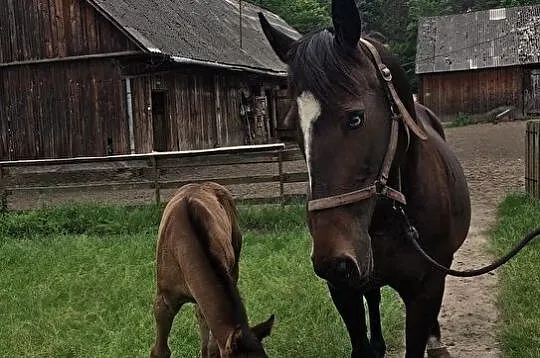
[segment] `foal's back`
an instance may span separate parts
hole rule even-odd
[[[237,277],[238,260],[241,244],[241,236],[237,227],[236,212],[232,196],[228,190],[218,184],[209,182],[201,184],[188,184],[177,191],[166,207],[160,224],[157,254],[158,287],[184,294],[189,301],[193,301],[193,288],[189,288],[186,281],[180,288],[178,282],[189,279],[188,275],[197,273],[196,277],[214,276],[216,270],[230,274],[236,281]],[[173,287],[166,287],[169,282],[174,282]],[[212,268],[212,273],[207,271]]]

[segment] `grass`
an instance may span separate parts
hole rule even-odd
[[[537,240],[524,249],[500,270],[500,290],[498,300],[501,314],[500,339],[506,358],[540,358],[540,239]],[[495,251],[499,255],[505,253],[520,240],[531,230],[540,226],[540,201],[532,199],[523,194],[511,194],[501,205],[499,209],[499,220],[491,235]]]
[[[0,215],[0,343],[0,347],[12,357],[147,357],[154,338],[154,324],[151,308],[155,285],[154,271],[155,239],[162,208],[154,206],[130,208],[110,206],[74,206]],[[242,206],[239,211],[244,235],[244,246],[242,254],[240,286],[250,319],[255,324],[275,312],[277,321],[272,335],[264,344],[271,357],[344,357],[351,351],[348,336],[323,283],[314,276],[309,259],[311,240],[305,228],[304,207],[292,204],[283,209],[278,206]],[[198,332],[191,306],[186,306],[176,318],[170,342],[174,357],[197,357],[199,349]],[[403,326],[401,302],[391,290],[383,290],[383,325],[389,347],[395,349],[400,346]]]

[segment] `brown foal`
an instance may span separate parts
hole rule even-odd
[[[167,343],[173,320],[182,305],[191,302],[197,305],[196,313],[200,328],[201,346],[202,357],[231,358],[236,357],[267,358],[261,340],[270,334],[274,319],[273,315],[265,322],[251,328],[248,325],[247,315],[237,287],[240,254],[242,239],[237,220],[236,209],[231,193],[219,184],[209,182],[201,184],[188,184],[179,189],[165,208],[160,224],[156,258],[157,272],[157,291],[154,302],[154,310],[157,332],[156,341],[151,350],[151,358],[169,358],[171,353]]]

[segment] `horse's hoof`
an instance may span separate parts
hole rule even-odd
[[[170,358],[171,356],[171,352],[169,348],[167,347],[164,348],[160,347],[154,345],[151,349],[150,358]]]
[[[452,358],[448,351],[446,347],[440,347],[438,348],[428,349],[427,352],[428,358]]]

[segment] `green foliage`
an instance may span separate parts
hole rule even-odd
[[[79,206],[71,208],[53,209],[22,213],[7,213],[0,225],[0,347],[12,357],[119,357],[147,357],[154,339],[155,329],[151,303],[155,290],[155,244],[161,208],[153,206],[135,208]],[[350,343],[343,324],[332,303],[324,283],[314,275],[309,256],[311,243],[304,219],[305,209],[302,205],[276,206],[239,207],[242,231],[244,235],[239,284],[251,323],[260,322],[273,312],[277,315],[273,334],[264,342],[270,357],[344,357],[350,354]],[[192,305],[186,305],[176,318],[169,343],[175,357],[199,357],[198,331]],[[403,322],[401,302],[393,291],[383,290],[382,316],[385,335],[390,349],[397,350],[401,346]]]
[[[449,127],[460,127],[469,125],[474,124],[473,118],[468,114],[466,114],[459,112],[456,117],[454,121],[450,123]]]
[[[250,0],[249,2],[258,5],[271,11],[279,15],[299,32],[304,33],[329,26],[331,22],[330,17],[330,0],[295,0],[291,1],[275,0]]]
[[[540,254],[540,238],[525,248],[513,259],[500,269],[500,288],[498,300],[501,311],[500,336],[505,357],[510,358],[540,357],[540,306],[538,302],[538,292],[540,292],[540,265],[538,265]],[[499,256],[507,252],[532,229],[539,227],[540,223],[540,202],[524,194],[513,194],[506,198],[499,208],[499,219],[491,234],[495,254]]]

